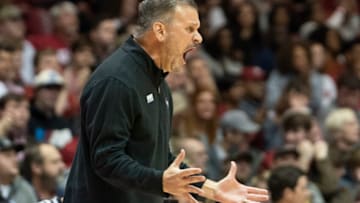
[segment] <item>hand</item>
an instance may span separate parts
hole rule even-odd
[[[299,161],[300,167],[300,168],[307,172],[309,168],[311,162],[314,157],[314,146],[312,142],[311,144],[311,141],[305,139],[298,144],[297,149],[300,155]]]
[[[10,108],[6,108],[8,109],[5,109],[0,120],[0,126],[1,130],[0,130],[2,134],[7,134],[9,129],[14,125],[15,120],[15,116],[16,112],[12,109]]]
[[[186,151],[182,150],[170,166],[164,171],[163,178],[163,191],[172,195],[188,199],[191,202],[198,203],[190,194],[191,193],[202,195],[203,191],[199,188],[192,185],[191,184],[205,181],[205,177],[198,174],[202,173],[200,168],[194,168],[180,169],[180,163],[184,160],[185,156],[185,152]]]
[[[235,163],[231,161],[231,166],[228,175],[218,182],[216,184],[214,190],[214,199],[219,202],[226,203],[239,203],[256,202],[267,201],[269,198],[268,191],[264,189],[246,186],[239,183],[236,179],[236,175],[237,167]]]
[[[328,146],[326,142],[322,140],[318,140],[320,141],[315,142],[314,147],[314,152],[315,156],[314,156],[316,160],[320,161],[326,159],[328,156]]]

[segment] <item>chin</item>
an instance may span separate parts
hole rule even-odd
[[[170,72],[168,73],[174,72],[178,72],[182,70],[183,66],[179,65],[173,65],[172,67],[166,70],[164,71],[166,72]]]

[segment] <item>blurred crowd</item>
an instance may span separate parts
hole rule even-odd
[[[360,203],[360,1],[356,0],[197,0],[201,23],[200,31],[204,39],[203,44],[196,50],[186,56],[187,62],[183,69],[168,75],[166,79],[173,95],[173,111],[171,148],[174,154],[185,148],[188,165],[201,168],[210,179],[218,180],[227,173],[230,161],[236,161],[238,170],[237,178],[241,183],[270,189],[272,203]],[[79,101],[82,90],[91,74],[101,62],[127,39],[136,28],[138,0],[74,0],[70,1],[54,0],[1,0],[0,5],[0,202],[30,203],[63,195],[67,175],[75,153],[80,129],[80,110]]]

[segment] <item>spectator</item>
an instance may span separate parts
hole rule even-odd
[[[166,80],[168,84],[170,89],[173,93],[176,92],[180,92],[184,94],[189,95],[194,92],[194,87],[195,89],[192,79],[190,79],[189,75],[185,68],[183,68],[178,71],[169,73],[165,80]]]
[[[347,190],[340,185],[340,178],[336,176],[335,169],[330,160],[330,156],[328,152],[329,145],[323,140],[319,140],[312,142],[309,140],[314,140],[309,137],[311,128],[312,121],[311,117],[307,114],[296,112],[285,113],[282,124],[285,138],[285,145],[289,145],[295,147],[299,153],[298,164],[297,166],[309,173],[310,180],[317,184],[317,185],[324,196],[326,202],[349,202],[351,198]]]
[[[50,10],[50,11],[54,25],[54,28],[52,33],[48,35],[34,35],[29,37],[29,39],[35,48],[39,51],[46,49],[52,49],[56,50],[57,57],[61,65],[65,65],[69,64],[71,59],[71,55],[70,48],[73,43],[78,39],[79,25],[77,14],[77,10],[76,6],[72,3],[68,1],[56,3]]]
[[[65,100],[61,108],[60,106],[57,112],[59,115],[63,115],[68,118],[75,119],[79,116],[80,112],[80,98],[82,90],[90,75],[95,64],[95,57],[91,46],[89,42],[85,40],[81,40],[74,43],[72,47],[72,51],[73,55],[71,65],[67,67],[64,71],[64,80],[66,88],[64,88]]]
[[[179,153],[183,148],[186,152],[186,162],[190,167],[194,167],[201,168],[204,174],[207,174],[207,163],[209,158],[208,155],[206,147],[200,140],[195,138],[189,137],[183,137],[179,138],[174,138],[171,143],[172,147],[172,151],[175,155]]]
[[[259,25],[259,17],[257,9],[254,4],[249,1],[244,1],[237,9],[235,20],[236,20],[236,24],[230,26],[234,29],[232,31],[234,39],[233,39],[235,50],[239,50],[243,55],[243,61],[246,66],[252,65],[256,65],[262,68],[267,72],[269,72],[273,69],[274,63],[274,58],[273,54],[270,49],[266,47],[262,37]]]
[[[274,148],[279,147],[282,143],[282,139],[280,130],[281,120],[284,113],[289,110],[294,111],[306,112],[310,112],[309,110],[310,90],[306,83],[305,85],[300,79],[295,79],[297,80],[290,81],[287,85],[282,93],[282,95],[278,102],[276,106],[275,111],[268,111],[266,119],[263,125],[264,129],[264,133],[265,143],[268,148]]]
[[[41,51],[40,51],[36,54],[34,62],[35,64],[35,73],[37,74],[44,70],[49,69],[55,70],[56,71],[60,73],[63,70],[61,65],[57,57],[56,51],[51,49],[46,49]]]
[[[0,98],[8,93],[8,89],[5,83],[7,80],[7,75],[10,70],[12,62],[12,57],[13,49],[12,47],[0,42]]]
[[[89,35],[90,40],[92,44],[92,48],[94,52],[96,60],[96,64],[100,64],[109,54],[113,52],[116,47],[116,37],[117,31],[115,21],[114,19],[110,17],[100,16],[94,21],[91,29]]]
[[[300,155],[297,149],[293,146],[283,146],[275,151],[273,163],[272,168],[275,169],[279,167],[293,166],[299,168],[300,164],[299,159]],[[312,181],[310,179],[307,187],[311,194],[310,199],[312,203],[325,203],[325,201],[319,189],[315,183]]]
[[[19,60],[19,49],[20,51],[18,44],[15,44],[10,41],[3,41],[5,42],[0,42],[4,44],[1,46],[8,47],[6,48],[9,52],[8,53],[10,54],[9,58],[5,59],[4,65],[7,66],[7,71],[4,75],[4,77],[3,81],[7,88],[8,92],[19,94],[23,94],[24,92],[24,87],[23,87],[19,78],[19,65],[17,61],[14,60]],[[7,59],[10,60],[8,64],[6,61]]]
[[[240,110],[230,110],[223,115],[220,122],[220,129],[221,137],[213,146],[210,153],[210,161],[216,177],[221,177],[224,169],[223,165],[227,159],[231,158],[236,154],[240,152],[249,152],[254,159],[252,169],[255,170],[258,166],[262,158],[262,156],[260,152],[252,148],[250,144],[255,138],[256,133],[260,130],[260,126],[249,118],[246,113]]]
[[[286,85],[287,85],[289,81],[298,78],[305,84],[311,88],[310,106],[314,112],[314,113],[318,113],[320,106],[322,81],[319,74],[312,69],[311,62],[311,56],[307,44],[300,42],[292,42],[289,46],[282,49],[281,53],[279,53],[279,69],[272,72],[269,79],[267,83],[266,96],[266,104],[269,109],[272,109],[277,102]]]
[[[226,171],[230,167],[230,163],[231,161],[235,161],[237,168],[236,179],[241,183],[246,184],[250,184],[250,181],[254,175],[258,172],[258,170],[253,168],[254,162],[255,161],[253,155],[249,152],[241,152],[227,158],[224,163],[225,165],[224,170]]]
[[[282,120],[282,129],[284,133],[284,143],[285,145],[298,146],[303,140],[307,139],[310,131],[312,122],[311,117],[311,116],[305,113],[299,112],[294,112],[290,110],[290,111],[286,112],[283,117]]]
[[[284,143],[285,147],[287,145],[297,148],[300,154],[299,159],[299,166],[302,170],[307,171],[309,170],[311,162],[313,158],[313,148],[312,144],[310,144],[308,140],[311,127],[311,119],[310,115],[303,113],[299,112],[295,112],[289,111],[284,114],[282,121],[282,126]]]
[[[190,57],[187,59],[186,68],[188,70],[188,74],[194,83],[195,89],[211,89],[217,92],[216,88],[216,84],[214,79],[211,75],[209,67],[207,62],[204,58],[195,55],[195,56]]]
[[[327,117],[325,121],[325,129],[327,133],[327,137],[329,141],[330,149],[330,158],[336,157],[340,154],[342,158],[346,158],[349,154],[352,148],[358,143],[360,139],[359,135],[359,121],[354,111],[348,108],[338,108],[331,112]]]
[[[42,70],[35,78],[35,93],[33,101],[31,103],[31,116],[29,124],[30,134],[35,141],[40,142],[47,141],[62,149],[66,144],[70,143],[72,139],[72,133],[69,127],[68,123],[63,117],[59,117],[55,112],[55,102],[58,98],[60,91],[64,84],[64,80],[63,77],[53,70]]]
[[[309,39],[312,41],[320,42],[322,44],[326,47],[327,51],[325,67],[323,72],[327,74],[332,77],[336,82],[340,76],[344,73],[345,69],[343,65],[344,61],[344,58],[341,52],[343,48],[344,44],[343,40],[340,35],[338,31],[334,29],[331,29],[323,25],[319,27],[310,34]]]
[[[357,2],[352,0],[345,0],[341,1],[336,9],[329,18],[327,23],[329,27],[338,30],[344,40],[349,41],[353,40],[356,37],[360,30],[359,28],[360,26],[360,17],[357,10]]]
[[[237,109],[239,105],[239,104],[244,98],[246,91],[244,84],[240,77],[236,77],[228,76],[229,77],[225,77],[217,82],[217,84],[221,98],[221,100],[219,106],[220,116],[224,113],[229,110]]]
[[[266,84],[265,83],[266,76],[264,71],[260,68],[256,66],[245,67],[242,74],[242,78],[244,82],[245,89],[245,96],[243,100],[239,104],[239,108],[246,112],[250,117],[253,120],[260,124],[262,124],[265,118],[266,114],[266,110],[264,105],[265,93]]]
[[[353,110],[357,115],[360,120],[360,91],[360,78],[358,78],[354,75],[344,75],[339,79],[338,84],[338,90],[339,94],[337,100],[337,106],[341,108],[349,108]]]
[[[272,167],[275,168],[281,166],[287,166],[289,165],[298,167],[300,166],[298,161],[299,159],[300,154],[299,153],[295,146],[285,145],[275,150]]]
[[[347,70],[347,74],[352,74],[358,78],[360,79],[360,37],[348,43],[348,46],[346,52],[345,50],[346,62]]]
[[[64,163],[59,152],[53,145],[47,144],[37,144],[32,146],[26,150],[25,155],[24,161],[22,167],[22,173],[27,180],[31,183],[35,190],[39,200],[47,199],[51,199],[55,196],[62,196],[64,188],[60,188],[65,168]]]
[[[271,199],[273,203],[303,203],[309,201],[310,193],[307,187],[308,180],[304,172],[297,168],[293,166],[284,166],[275,169],[272,171],[268,181],[268,187],[271,194]]]
[[[325,116],[331,109],[334,106],[337,95],[337,90],[336,85],[334,81],[328,74],[324,73],[325,69],[326,57],[327,52],[325,48],[322,44],[317,42],[310,43],[310,47],[312,66],[317,73],[319,74],[319,79],[322,80],[317,83],[320,85],[320,89],[321,99],[319,105],[320,111],[318,115],[320,119],[324,119]]]
[[[16,152],[24,148],[18,145],[14,145],[10,140],[4,137],[0,137],[0,198],[0,202],[32,203],[36,202],[36,197],[35,193],[33,189],[19,174],[19,170],[18,163],[16,155]]]
[[[24,95],[8,94],[0,99],[0,135],[5,135],[15,144],[27,145],[28,133],[28,124],[30,116],[29,107],[29,103],[27,99]]]
[[[290,9],[288,5],[284,3],[274,3],[276,4],[272,5],[272,10],[271,10],[268,18],[269,24],[269,30],[267,34],[267,40],[271,47],[273,51],[277,51],[287,43],[292,40],[291,39],[290,27],[291,23],[291,13]]]
[[[189,104],[190,104],[190,108],[188,108],[188,111],[184,118],[181,128],[180,136],[187,137],[194,137],[200,139],[205,145],[209,149],[210,144],[214,143],[216,136],[217,124],[218,120],[217,115],[217,96],[216,92],[215,92],[210,89],[199,89],[191,96]]]
[[[210,63],[209,67],[213,76],[214,76],[216,80],[226,79],[227,76],[231,76],[235,77],[240,75],[242,73],[243,65],[242,60],[243,60],[242,56],[242,52],[238,50],[234,50],[234,43],[232,34],[231,30],[229,26],[225,26],[218,29],[215,33],[211,40],[205,44],[208,52],[211,57],[209,61],[211,61],[214,63]]]
[[[0,37],[1,41],[10,41],[15,44],[19,44],[21,52],[21,56],[19,61],[20,65],[20,72],[16,73],[21,76],[22,82],[28,85],[32,84],[34,77],[34,71],[33,62],[35,55],[36,51],[32,45],[25,37],[26,28],[24,22],[22,13],[19,8],[13,5],[4,5],[0,10],[0,23],[1,31]]]
[[[351,152],[348,160],[347,161],[347,167],[349,174],[348,176],[344,178],[344,179],[348,185],[351,190],[354,200],[360,193],[360,149],[359,147],[355,147]]]

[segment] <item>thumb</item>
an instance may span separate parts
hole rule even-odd
[[[171,166],[178,167],[180,167],[180,165],[183,161],[185,157],[185,150],[183,149],[182,148],[180,152],[172,163]]]
[[[231,161],[231,167],[230,168],[227,176],[230,178],[236,178],[237,167],[235,162],[233,161]]]

